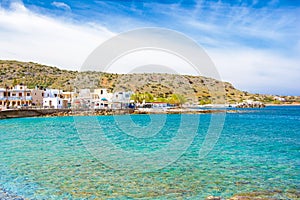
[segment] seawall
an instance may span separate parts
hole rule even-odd
[[[113,115],[136,114],[202,114],[225,113],[231,113],[242,112],[236,110],[216,109],[218,110],[212,109],[197,110],[183,109],[170,109],[166,110],[144,109],[140,110],[128,109],[104,109],[88,110],[81,109],[77,110],[69,109],[22,109],[20,110],[6,110],[0,112],[0,119],[17,118],[27,117],[48,116],[90,116],[109,115]]]
[[[87,110],[81,109],[77,110],[69,109],[22,109],[18,110],[9,110],[1,111],[0,114],[0,119],[17,118],[27,117],[48,116],[76,116],[107,115],[113,115],[130,114],[134,112],[134,110],[132,109],[107,109]]]
[[[0,119],[14,118],[31,117],[41,116],[50,115],[55,113],[66,112],[70,111],[70,109],[22,109],[18,110],[5,110],[0,112]]]

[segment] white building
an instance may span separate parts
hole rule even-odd
[[[0,107],[4,108],[8,108],[7,107],[13,108],[21,106],[30,106],[32,102],[31,90],[26,87],[28,86],[22,85],[17,85],[14,87],[0,88]]]
[[[72,103],[72,107],[75,108],[91,108],[93,105],[92,97],[92,93],[91,93],[90,89],[80,89],[78,94],[76,98],[73,99]]]
[[[67,103],[67,107],[70,108],[73,102],[73,100],[78,98],[78,94],[74,92],[63,92],[62,94],[63,102],[66,102]]]
[[[281,101],[282,102],[286,101],[286,99],[278,96],[275,96],[274,99],[275,100]]]
[[[133,93],[134,92],[129,91],[127,92],[117,92],[113,93],[112,100],[112,102],[117,102],[128,103],[130,102],[130,98]]]
[[[112,100],[112,108],[114,109],[118,109],[127,108],[129,106],[130,102],[130,98],[133,93],[134,92],[129,91],[127,92],[117,92],[113,93]]]
[[[108,93],[107,89],[102,88],[100,89],[95,89],[92,95],[94,106],[95,109],[98,109],[111,108],[112,99],[113,95],[112,93]]]
[[[95,89],[93,93],[92,94],[92,98],[97,100],[98,99],[106,99],[107,101],[111,101],[113,96],[113,93],[109,93],[107,90],[107,89],[102,88],[100,89]]]
[[[79,108],[100,109],[105,109],[110,108],[117,109],[124,108],[128,107],[128,106],[130,102],[130,98],[133,93],[134,92],[120,92],[110,93],[104,88],[98,88],[100,89],[95,89],[91,91],[90,89],[80,89],[77,97],[73,99],[72,103],[72,107],[75,108]]]
[[[48,98],[44,98],[43,101],[43,107],[46,108],[60,109],[64,107],[63,104],[63,100],[57,97],[53,98],[49,97]]]
[[[91,89],[81,89],[79,90],[79,94],[78,98],[83,99],[92,99],[92,94],[90,90]]]
[[[63,96],[62,95],[63,91],[62,90],[54,89],[46,89],[44,90],[43,107],[46,108],[50,108],[57,109],[66,108],[67,106],[67,102],[63,100]]]

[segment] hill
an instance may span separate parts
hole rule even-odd
[[[204,104],[209,103],[213,100],[213,102],[217,102],[221,95],[225,94],[227,103],[233,103],[240,102],[244,100],[251,100],[260,101],[266,103],[281,103],[271,95],[252,94],[245,91],[241,91],[235,88],[232,84],[201,76],[149,73],[145,74],[117,74],[89,71],[83,72],[64,70],[58,68],[30,62],[25,62],[6,60],[0,60],[0,87],[11,86],[22,83],[27,85],[30,89],[36,86],[41,86],[45,88],[52,88],[61,89],[65,91],[72,91],[76,88],[107,88],[110,92],[115,91],[126,91],[130,90],[136,93],[150,93],[157,99],[170,97],[174,94],[180,94],[186,98],[189,102]],[[280,96],[286,99],[288,103],[296,102],[300,102],[300,97],[286,96]]]

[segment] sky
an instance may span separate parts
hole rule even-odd
[[[236,88],[253,93],[288,95],[300,95],[299,83],[300,77],[300,16],[300,0],[244,0],[175,1],[167,0],[157,1],[134,1],[124,0],[120,1],[106,0],[83,1],[65,0],[25,0],[14,1],[0,0],[0,59],[8,59],[24,61],[31,61],[58,67],[64,69],[79,70],[87,57],[103,42],[121,33],[134,29],[146,27],[159,27],[177,31],[189,37],[202,47],[214,63],[222,80],[232,83]],[[173,64],[186,74],[193,74],[192,70],[181,70],[187,66],[174,61]],[[116,67],[114,72],[124,72],[121,67]],[[144,64],[149,66],[149,62]]]

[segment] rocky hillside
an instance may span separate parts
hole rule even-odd
[[[83,72],[64,70],[58,68],[30,62],[9,61],[3,60],[0,63],[0,87],[11,86],[22,83],[28,85],[29,88],[33,88],[36,86],[61,89],[68,91],[74,90],[74,88],[107,88],[111,91],[122,91],[131,90],[137,93],[143,93],[147,92],[152,94],[155,98],[167,98],[174,94],[181,94],[190,102],[203,104],[213,102],[218,104],[218,100],[222,99],[222,96],[226,96],[227,103],[233,103],[240,102],[244,100],[256,100],[268,103],[279,103],[279,101],[274,99],[274,96],[268,95],[251,94],[234,88],[232,84],[213,79],[200,76],[179,75],[169,74],[114,74],[98,72]],[[290,102],[300,102],[300,97],[282,96]]]

